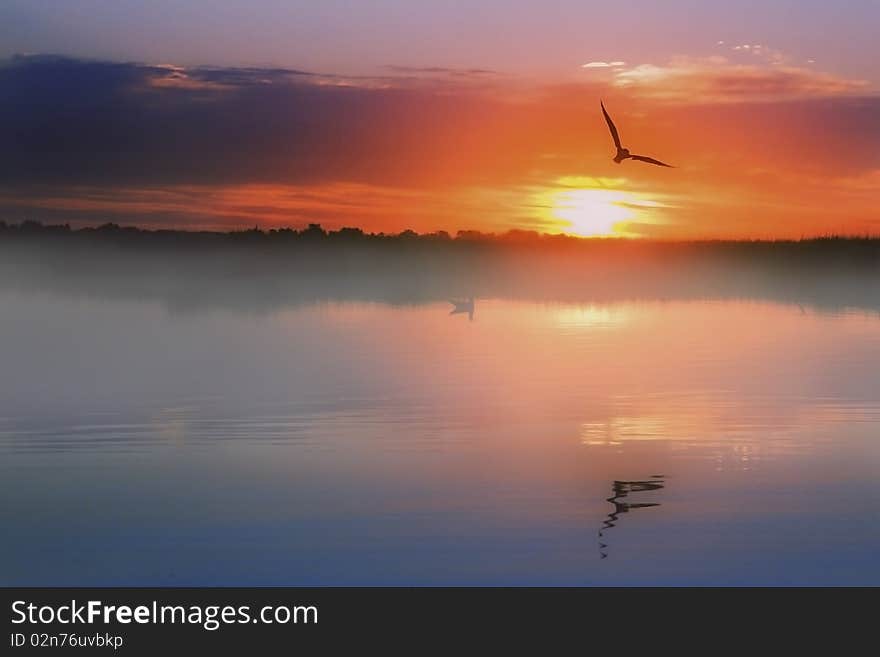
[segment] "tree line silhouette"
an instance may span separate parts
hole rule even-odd
[[[335,230],[327,230],[318,223],[311,223],[301,229],[286,227],[263,229],[258,227],[226,231],[163,229],[149,229],[112,223],[74,228],[67,224],[46,224],[31,220],[11,224],[0,220],[0,240],[7,242],[60,238],[89,242],[139,246],[182,246],[203,247],[233,245],[365,245],[445,247],[459,248],[473,246],[493,247],[520,246],[581,251],[602,251],[629,254],[663,253],[668,255],[704,253],[719,256],[745,257],[750,256],[783,260],[790,259],[833,259],[852,264],[877,264],[880,260],[880,236],[857,236],[829,235],[797,239],[744,239],[732,240],[716,239],[682,240],[632,239],[598,237],[586,238],[560,233],[541,233],[537,231],[514,229],[501,233],[460,230],[453,235],[443,230],[420,234],[412,230],[405,230],[399,233],[367,232],[357,227],[345,227]]]
[[[853,307],[880,310],[880,238],[831,236],[800,240],[676,241],[633,239],[582,238],[514,230],[500,235],[475,231],[394,234],[368,233],[355,227],[328,231],[316,223],[299,230],[285,228],[236,230],[227,232],[146,229],[109,224],[78,228],[27,221],[16,224],[0,222],[0,287],[37,288],[70,293],[159,300],[177,307],[219,306],[262,310],[318,300],[363,300],[403,303],[490,297],[547,301],[604,302],[651,300],[752,298],[831,309]]]

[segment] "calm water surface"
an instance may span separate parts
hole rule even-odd
[[[0,585],[489,584],[880,584],[880,318],[868,312],[821,313],[810,308],[751,301],[661,302],[575,305],[479,300],[474,317],[448,314],[450,305],[318,304],[257,314],[228,310],[177,312],[159,304],[6,292],[0,293],[0,524]]]

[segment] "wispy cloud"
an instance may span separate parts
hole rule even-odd
[[[813,69],[788,65],[762,65],[733,62],[724,57],[717,56],[701,59],[679,58],[665,65],[645,64],[616,72],[614,85],[642,96],[665,100],[682,100],[690,102],[726,102],[793,99],[860,94],[866,93],[870,87],[868,81],[845,78]],[[774,64],[779,62],[772,55]]]
[[[614,68],[619,68],[625,66],[627,62],[621,61],[612,61],[608,62],[604,61],[592,61],[581,65],[582,68],[589,69]]]
[[[457,77],[480,77],[500,75],[499,71],[481,68],[461,68],[439,67],[434,66],[426,67],[420,67],[396,65],[387,65],[387,69],[396,73],[428,75],[445,75]]]

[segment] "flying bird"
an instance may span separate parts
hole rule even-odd
[[[613,160],[618,164],[627,159],[631,159],[661,166],[673,168],[672,165],[667,164],[656,159],[646,156],[631,154],[629,150],[622,147],[617,129],[611,118],[607,112],[602,101],[600,101],[603,114],[612,136],[617,152]]]

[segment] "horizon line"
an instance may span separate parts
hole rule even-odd
[[[552,233],[520,228],[511,228],[501,232],[488,232],[475,229],[460,229],[455,231],[439,230],[424,232],[407,229],[397,232],[370,232],[358,226],[344,226],[337,228],[326,229],[319,223],[311,222],[299,228],[291,225],[264,227],[258,225],[248,228],[230,228],[226,230],[176,227],[160,228],[131,224],[126,225],[110,222],[88,225],[73,226],[69,223],[47,223],[27,219],[17,223],[0,220],[0,235],[7,230],[23,232],[87,233],[85,234],[121,232],[159,235],[164,234],[231,236],[247,234],[313,236],[385,239],[430,239],[444,241],[501,241],[512,238],[546,240],[570,240],[576,242],[677,243],[789,243],[823,241],[869,241],[880,240],[880,233],[822,233],[797,237],[716,237],[674,238],[622,235],[603,235],[583,236],[571,233],[559,232]]]

